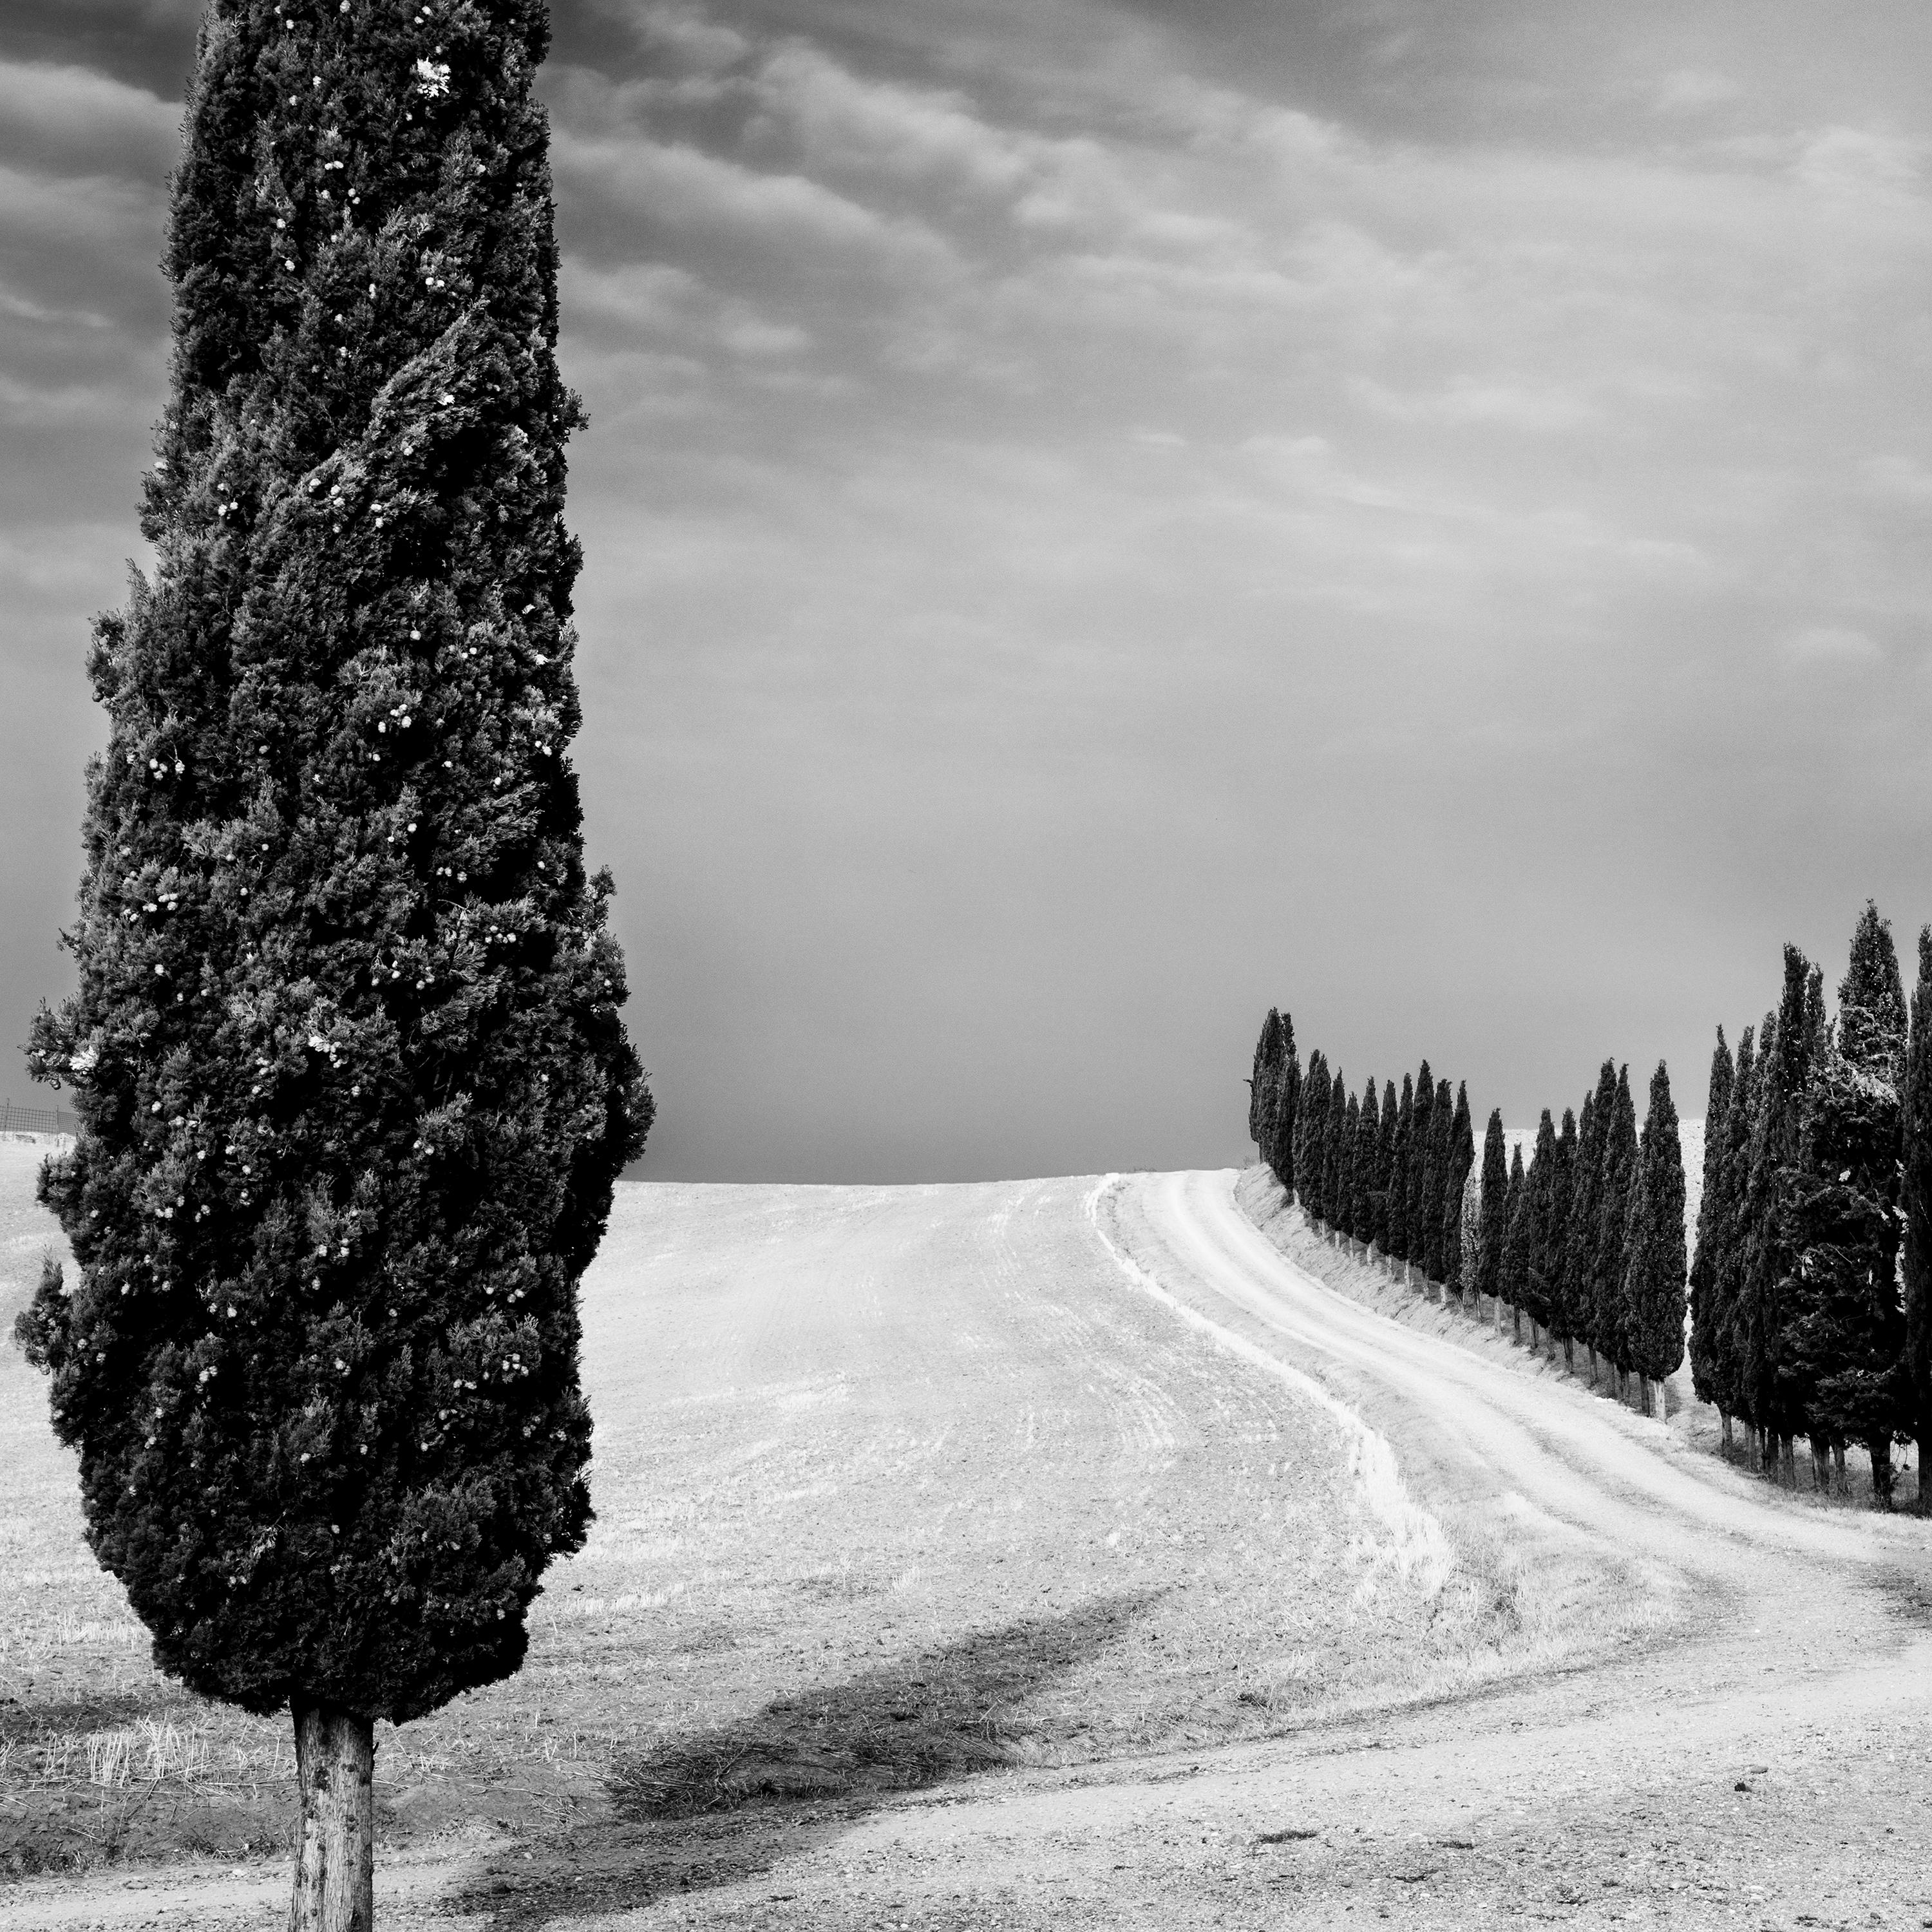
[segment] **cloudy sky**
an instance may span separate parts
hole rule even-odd
[[[565,359],[593,418],[574,456],[590,847],[617,872],[638,1035],[662,1107],[645,1173],[674,1178],[908,1180],[1223,1162],[1245,1152],[1244,1073],[1270,1001],[1358,1083],[1428,1056],[1514,1122],[1582,1094],[1602,1055],[1671,1064],[1684,1112],[1700,1113],[1712,1025],[1762,1010],[1790,937],[1838,970],[1867,895],[1910,938],[1932,914],[1932,13],[1914,0],[1830,10],[1792,0],[1641,0],[1588,9],[1504,0],[560,0],[547,70],[565,252]],[[9,1046],[64,974],[52,942],[77,875],[81,761],[101,735],[81,674],[88,616],[118,600],[166,367],[167,295],[156,270],[195,0],[10,0],[0,72],[0,772],[6,816],[0,1019]]]

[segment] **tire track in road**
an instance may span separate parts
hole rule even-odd
[[[1232,1170],[1136,1178],[1132,1202],[1174,1273],[1171,1295],[1192,1308],[1236,1312],[1306,1375],[1336,1382],[1406,1424],[1395,1432],[1424,1460],[1462,1464],[1496,1494],[1512,1496],[1594,1539],[1712,1580],[1761,1582],[1765,1557],[1773,1552],[1864,1570],[1923,1562],[1927,1542],[1922,1525],[1904,1519],[1785,1508],[1735,1472],[1682,1444],[1661,1426],[1569,1383],[1520,1374],[1510,1365],[1388,1318],[1332,1291],[1280,1252],[1235,1203]]]
[[[1322,1407],[1340,1424],[1348,1444],[1348,1472],[1359,1486],[1367,1510],[1388,1533],[1389,1544],[1370,1553],[1372,1569],[1386,1565],[1431,1596],[1441,1590],[1452,1562],[1448,1544],[1437,1517],[1415,1503],[1403,1485],[1391,1444],[1316,1378],[1208,1316],[1192,1304],[1171,1293],[1112,1240],[1102,1220],[1101,1207],[1108,1194],[1120,1185],[1120,1176],[1103,1177],[1085,1199],[1084,1211],[1118,1267],[1137,1287],[1235,1355],[1277,1377]]]

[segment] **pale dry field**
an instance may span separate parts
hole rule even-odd
[[[380,1822],[392,1848],[468,1825],[536,1838],[728,1808],[757,1796],[855,1798],[1027,1766],[1069,1765],[1267,1735],[1503,1668],[1526,1645],[1516,1582],[1487,1543],[1448,1549],[1438,1574],[1416,1576],[1390,1550],[1359,1478],[1354,1433],[1316,1399],[1186,1327],[1123,1274],[1082,1209],[1096,1183],[1068,1180],[943,1189],[626,1186],[585,1292],[585,1376],[597,1423],[594,1529],[586,1550],[555,1568],[532,1615],[531,1658],[520,1676],[378,1739]],[[154,1673],[143,1633],[84,1544],[71,1457],[50,1436],[43,1382],[8,1342],[0,1351],[0,1450],[9,1474],[0,1528],[0,1872],[198,1855],[246,1862],[278,1850],[288,1828],[289,1749],[283,1726],[202,1703]],[[6,1324],[58,1237],[30,1198],[37,1148],[0,1147]]]
[[[665,1928],[1348,1928],[1386,1918],[1430,1929],[1524,1922],[1738,1928],[1914,1924],[1932,1915],[1932,1812],[1918,1773],[1932,1744],[1932,1552],[1926,1522],[1782,1496],[1706,1453],[1684,1408],[1666,1426],[1621,1408],[1322,1241],[1256,1170],[906,1190],[645,1189],[629,1192],[587,1292],[587,1377],[600,1418],[597,1540],[554,1578],[524,1676],[382,1741],[378,1915],[387,1932],[656,1932]],[[110,1714],[33,1690],[8,1715],[17,1768],[4,1789],[13,1844],[53,1846],[116,1804],[172,1819],[104,1865],[18,1880],[0,1898],[8,1931],[266,1924],[286,1907],[282,1856],[182,1852],[184,1819],[231,1831],[251,1802],[272,1838],[277,1800],[202,1774],[102,1787],[26,1754],[164,1718],[239,1750],[270,1748],[140,1675],[135,1646],[72,1615],[87,1592],[62,1458],[34,1442],[14,1378],[0,1392],[36,1464],[20,1534],[68,1541],[40,1600],[15,1606],[41,1664],[83,1690],[119,1658],[125,1702]]]

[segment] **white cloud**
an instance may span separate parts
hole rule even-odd
[[[1652,102],[1658,111],[1669,113],[1693,112],[1740,99],[1745,91],[1740,84],[1726,75],[1707,70],[1680,68],[1666,74],[1657,86]]]
[[[1880,498],[1916,507],[1932,506],[1932,464],[1904,454],[1869,457],[1861,466],[1866,485],[1871,494]]]
[[[965,96],[862,79],[806,44],[794,42],[780,46],[759,69],[758,90],[767,110],[782,115],[814,163],[834,169],[880,171],[890,176],[936,176],[959,180],[992,191],[1010,191],[1033,174],[1049,144],[998,127],[978,116]]]
[[[1880,646],[1866,632],[1841,625],[1808,627],[1790,635],[1785,642],[1789,655],[1801,664],[1851,669],[1876,664],[1884,656]]]
[[[780,238],[836,246],[878,244],[890,233],[890,224],[866,207],[800,175],[764,173],[694,147],[639,139],[584,140],[564,128],[555,137],[554,167],[580,194],[629,204],[654,220],[696,230],[752,229]]]
[[[1358,378],[1352,386],[1366,406],[1376,413],[1404,422],[1456,427],[1492,425],[1532,432],[1568,430],[1599,421],[1601,412],[1589,399],[1563,386],[1481,380],[1460,374],[1444,388],[1425,394],[1396,392],[1368,378]]]
[[[1922,182],[1928,146],[1924,141],[1870,129],[1839,125],[1827,127],[1804,136],[1792,165],[1795,176],[1809,188],[1835,195],[1912,196]]]

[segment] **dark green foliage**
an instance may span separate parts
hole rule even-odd
[[[1524,1222],[1520,1306],[1534,1323],[1546,1328],[1549,1320],[1547,1262],[1556,1178],[1557,1154],[1556,1129],[1548,1108],[1543,1109],[1526,1173],[1523,1197],[1518,1210]]]
[[[1648,1105],[1642,1134],[1629,1225],[1622,1289],[1628,1366],[1653,1381],[1673,1373],[1683,1359],[1685,1300],[1684,1180],[1678,1121],[1665,1065],[1660,1061],[1650,1084]]]
[[[1924,1502],[1927,1451],[1932,1450],[1932,926],[1919,934],[1918,979],[1912,996],[1909,1045],[1901,1086],[1900,1192],[1904,1239],[1904,1271],[1907,1334],[1904,1354],[1901,1426],[1919,1444],[1921,1502]]]
[[[1271,1006],[1263,1024],[1255,1052],[1250,1086],[1249,1133],[1264,1159],[1274,1142],[1274,1114],[1283,1052],[1282,1017],[1277,1010]]]
[[[1507,1196],[1510,1183],[1504,1151],[1505,1141],[1500,1108],[1492,1111],[1486,1130],[1481,1185],[1481,1232],[1478,1288],[1479,1293],[1493,1297],[1499,1293],[1502,1284],[1504,1243],[1508,1228]]]
[[[1349,1130],[1345,1074],[1338,1068],[1330,1082],[1328,1116],[1324,1137],[1323,1218],[1346,1234],[1346,1220],[1352,1190],[1350,1164],[1353,1138]]]
[[[1366,1244],[1375,1238],[1381,1150],[1380,1113],[1376,1084],[1372,1076],[1366,1083],[1359,1101],[1352,1104],[1352,1228],[1356,1238]]]
[[[566,439],[582,417],[556,368],[556,268],[544,117],[532,86],[548,31],[540,0],[446,9],[432,29],[365,4],[284,17],[262,0],[216,0],[204,22],[166,254],[176,298],[173,382],[142,518],[158,568],[98,630],[88,669],[109,717],[107,751],[91,768],[74,997],[34,1027],[36,1073],[74,1082],[82,1132],[42,1182],[80,1265],[70,1294],[50,1280],[26,1323],[62,1440],[77,1447],[92,1545],[154,1634],[158,1663],[200,1690],[263,1712],[299,1697],[400,1720],[517,1669],[542,1570],[584,1538],[590,1420],[578,1388],[577,1284],[602,1234],[616,1174],[641,1149],[652,1104],[619,1019],[624,968],[606,925],[608,877],[586,877],[569,744],[579,723],[570,614],[580,552],[562,524]]]
[[[1520,1143],[1512,1149],[1510,1176],[1504,1202],[1505,1232],[1502,1244],[1500,1274],[1501,1292],[1504,1300],[1520,1313],[1523,1309],[1534,1233],[1534,1219],[1528,1204],[1527,1180]]]
[[[1426,1118],[1418,1120],[1420,1180],[1411,1196],[1412,1259],[1427,1279],[1437,1279],[1441,1267],[1441,1203],[1443,1158],[1446,1142],[1447,1112],[1436,1103],[1442,1083],[1438,1083],[1436,1096],[1432,1094]]]
[[[1732,1097],[1736,1082],[1736,1066],[1720,1026],[1712,1057],[1706,1114],[1704,1161],[1695,1253],[1689,1271],[1688,1291],[1691,1322],[1690,1354],[1694,1392],[1698,1399],[1729,1411],[1722,1343],[1725,1324],[1719,1293],[1724,1243],[1730,1220],[1727,1150]]]
[[[1420,1208],[1425,1218],[1422,1234],[1424,1273],[1432,1281],[1445,1280],[1448,1262],[1444,1245],[1445,1200],[1451,1156],[1454,1096],[1447,1079],[1438,1080],[1430,1116],[1430,1141],[1425,1160]]]
[[[1449,1149],[1445,1184],[1442,1236],[1446,1286],[1460,1291],[1462,1288],[1462,1225],[1466,1186],[1474,1159],[1472,1126],[1466,1083],[1459,1083],[1449,1130]]]
[[[1761,1100],[1761,1136],[1754,1147],[1743,1316],[1746,1342],[1744,1368],[1754,1421],[1778,1437],[1802,1432],[1806,1378],[1794,1377],[1793,1330],[1804,1313],[1798,1281],[1790,1209],[1792,1183],[1801,1160],[1806,1090],[1824,1033],[1822,975],[1795,946],[1785,948],[1785,984],[1767,1062]]]
[[[1384,1082],[1379,1128],[1380,1140],[1376,1173],[1376,1185],[1374,1208],[1374,1238],[1384,1255],[1390,1254],[1390,1220],[1394,1203],[1394,1180],[1399,1162],[1398,1142],[1399,1103],[1393,1082]]]
[[[1781,1288],[1779,1372],[1784,1404],[1815,1442],[1885,1444],[1902,1420],[1898,1367],[1906,1331],[1897,1282],[1901,1077],[1906,1048],[1905,1000],[1888,929],[1869,904],[1854,937],[1850,968],[1840,988],[1838,1033],[1814,1042],[1798,1111],[1796,1158],[1786,1178],[1782,1226],[1791,1271]]]
[[[1837,1049],[1846,1063],[1896,1087],[1902,1078],[1908,1028],[1908,1015],[1900,968],[1889,926],[1869,900],[1854,930],[1846,974],[1838,989]]]
[[[1403,1178],[1405,1248],[1403,1258],[1426,1270],[1433,1216],[1426,1187],[1431,1179],[1435,1084],[1428,1061],[1423,1060],[1416,1078],[1406,1167]]]
[[[1630,1205],[1635,1190],[1640,1149],[1634,1108],[1626,1066],[1618,1069],[1604,1137],[1602,1178],[1590,1288],[1591,1343],[1598,1354],[1622,1372],[1630,1368],[1622,1291]]]
[[[1263,1145],[1263,1156],[1280,1184],[1292,1194],[1296,1183],[1294,1159],[1298,1135],[1302,1078],[1291,1016],[1281,1015],[1279,1053],[1273,1077],[1274,1084],[1264,1120],[1268,1138]]]
[[[1566,1107],[1553,1144],[1543,1246],[1538,1260],[1538,1279],[1546,1322],[1554,1337],[1564,1344],[1567,1354],[1576,1333],[1570,1324],[1571,1298],[1566,1284],[1567,1241],[1577,1156],[1577,1130],[1574,1113]]]
[[[1714,1402],[1723,1414],[1749,1418],[1743,1378],[1743,1330],[1740,1315],[1743,1287],[1751,1150],[1759,1109],[1759,1083],[1755,1028],[1748,1026],[1743,1030],[1724,1124],[1721,1208],[1712,1224],[1715,1247],[1712,1273],[1709,1357]]]
[[[1360,1112],[1358,1099],[1352,1094],[1346,1098],[1342,1142],[1343,1152],[1340,1164],[1344,1183],[1337,1199],[1336,1224],[1344,1233],[1354,1238],[1358,1231],[1358,1188],[1357,1160],[1360,1125]]]
[[[1311,1218],[1326,1220],[1325,1184],[1327,1172],[1326,1144],[1330,1109],[1330,1083],[1325,1058],[1318,1049],[1312,1050],[1300,1095],[1295,1154],[1296,1173],[1301,1204]]]
[[[1409,1226],[1408,1210],[1408,1185],[1414,1133],[1414,1088],[1412,1077],[1406,1073],[1397,1106],[1388,1186],[1388,1253],[1395,1258],[1406,1260],[1409,1257]]]
[[[1597,1090],[1585,1097],[1578,1123],[1576,1144],[1559,1279],[1563,1300],[1562,1332],[1591,1343],[1594,1333],[1592,1298],[1595,1243],[1604,1180],[1604,1131],[1614,1106],[1615,1078],[1613,1064],[1606,1060],[1600,1069]]]
[[[1779,1018],[1774,1010],[1766,1013],[1757,1033],[1758,1052],[1751,1070],[1749,1109],[1742,1124],[1745,1136],[1733,1186],[1734,1223],[1729,1260],[1731,1280],[1726,1299],[1730,1321],[1730,1356],[1738,1413],[1760,1430],[1768,1426],[1768,1393],[1762,1384],[1765,1349],[1762,1319],[1766,1298],[1762,1280],[1768,1222],[1776,1199],[1769,1146],[1775,1110],[1772,1104]]]

